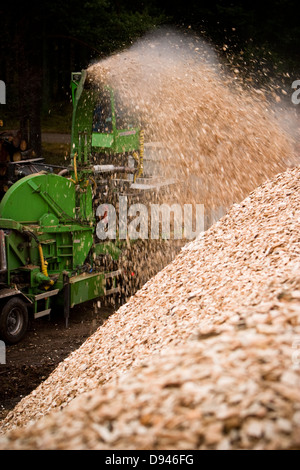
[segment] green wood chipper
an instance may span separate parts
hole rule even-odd
[[[111,296],[121,301],[133,292],[133,263],[130,250],[134,243],[119,239],[117,232],[115,240],[101,240],[96,236],[97,218],[97,207],[102,203],[117,204],[120,194],[129,198],[150,198],[171,183],[156,177],[146,167],[144,156],[144,134],[118,106],[115,94],[109,87],[94,86],[86,71],[72,74],[71,85],[73,104],[70,165],[58,170],[45,165],[38,159],[36,167],[33,161],[24,159],[14,164],[15,178],[0,202],[0,337],[8,344],[16,343],[24,337],[30,318],[35,319],[49,314],[53,308],[62,308],[67,324],[71,308],[86,301]]]

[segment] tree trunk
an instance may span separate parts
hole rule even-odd
[[[23,27],[19,29],[18,40],[18,61],[19,105],[19,115],[21,138],[28,142],[28,148],[31,148],[37,156],[41,156],[41,115],[42,93],[42,73],[43,69],[42,56],[42,36],[37,28],[34,33],[30,31],[28,25],[23,23]]]

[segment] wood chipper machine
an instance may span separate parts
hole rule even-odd
[[[46,166],[39,166],[38,171],[22,177],[12,184],[3,197],[0,204],[0,337],[8,344],[16,343],[24,337],[30,318],[36,319],[49,314],[53,308],[62,307],[67,324],[71,308],[88,300],[111,296],[120,300],[129,296],[133,291],[134,264],[132,250],[135,245],[133,241],[115,239],[99,240],[96,234],[98,205],[104,203],[117,204],[119,195],[137,198],[146,195],[146,199],[167,187],[171,182],[158,178],[154,179],[150,169],[145,177],[144,144],[143,130],[129,122],[128,117],[124,121],[118,109],[113,90],[107,87],[99,91],[89,80],[87,71],[72,74],[71,83],[73,106],[70,165],[57,173]]]

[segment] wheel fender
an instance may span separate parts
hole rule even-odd
[[[26,303],[32,304],[32,301],[23,293],[20,290],[12,288],[4,288],[0,289],[0,301],[5,298],[5,299],[13,296],[17,296],[22,298]]]

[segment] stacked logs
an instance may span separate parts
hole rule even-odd
[[[28,146],[26,140],[21,138],[21,135],[19,131],[14,132],[5,132],[1,133],[0,138],[0,162],[7,162],[11,161],[16,162],[21,161],[22,157],[26,151]]]

